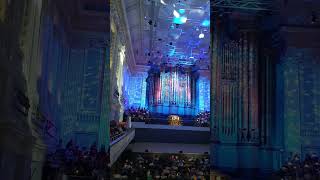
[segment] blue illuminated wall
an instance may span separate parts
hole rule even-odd
[[[125,72],[125,74],[127,74],[124,79],[125,87],[126,101],[126,108],[131,107],[136,107],[136,108],[140,107],[142,108],[146,107],[146,82],[147,74],[145,73],[139,73],[132,75],[129,74],[129,72]]]
[[[208,79],[204,77],[200,77],[198,80],[197,85],[197,104],[198,112],[209,111],[210,111],[210,81]]]
[[[123,102],[123,106],[126,107],[128,106],[130,95],[129,97],[130,81],[130,73],[128,68],[125,64],[125,66],[123,70],[123,85],[122,87],[123,99],[124,97]]]

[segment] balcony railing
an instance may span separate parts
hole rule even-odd
[[[121,154],[127,147],[129,144],[133,139],[135,135],[135,130],[133,129],[128,129],[124,134],[120,134],[116,137],[114,137],[114,140],[111,140],[110,147],[110,161],[111,165],[116,161]]]

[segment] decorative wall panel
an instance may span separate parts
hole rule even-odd
[[[318,80],[320,67],[320,58],[317,49],[298,48],[288,47],[286,54],[282,57],[282,61],[278,65],[278,72],[283,74],[282,79],[278,79],[278,81],[283,83],[282,89],[278,90],[278,92],[283,94],[283,97],[280,109],[283,109],[283,114],[279,118],[284,120],[284,137],[285,147],[288,152],[301,152],[304,147],[319,143],[320,135],[320,120],[319,115],[320,93],[320,85]]]

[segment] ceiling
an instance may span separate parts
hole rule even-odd
[[[209,0],[124,0],[128,25],[132,43],[133,50],[135,57],[136,65],[166,64],[175,66],[178,65],[186,66],[193,65],[198,65],[199,67],[208,68],[209,62],[210,30],[210,5]]]

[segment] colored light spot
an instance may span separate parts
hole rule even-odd
[[[210,26],[210,20],[205,20],[202,22],[202,26],[206,27]]]
[[[185,12],[185,9],[179,9],[179,13],[182,14],[186,13]]]
[[[175,18],[179,18],[180,16],[180,14],[175,10],[174,9],[173,14]]]
[[[186,23],[187,19],[184,15],[183,17],[177,17],[179,18],[175,17],[173,20],[173,23],[178,24],[182,24]]]

